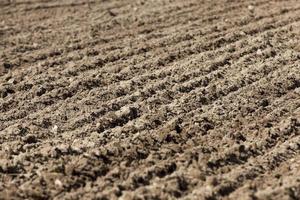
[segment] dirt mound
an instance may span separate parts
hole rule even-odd
[[[206,0],[154,0],[150,1],[136,0],[111,0],[91,1],[73,0],[27,0],[5,1],[1,0],[0,8],[0,199],[175,199],[300,199],[300,11],[300,0]]]

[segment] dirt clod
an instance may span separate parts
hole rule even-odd
[[[31,144],[32,143],[36,143],[38,141],[35,135],[29,134],[24,137],[24,142],[27,143]]]

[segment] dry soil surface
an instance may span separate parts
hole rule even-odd
[[[176,199],[300,199],[300,0],[105,0],[99,1],[65,0],[18,0],[12,1],[0,0],[0,199]]]

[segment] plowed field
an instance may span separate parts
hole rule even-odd
[[[0,199],[166,199],[283,199],[300,199],[300,0],[103,0],[99,1],[65,0],[0,0]]]

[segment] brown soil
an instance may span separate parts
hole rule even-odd
[[[12,1],[0,0],[0,199],[176,199],[300,199],[300,0],[151,0],[106,0],[96,1],[70,0],[20,0]]]

